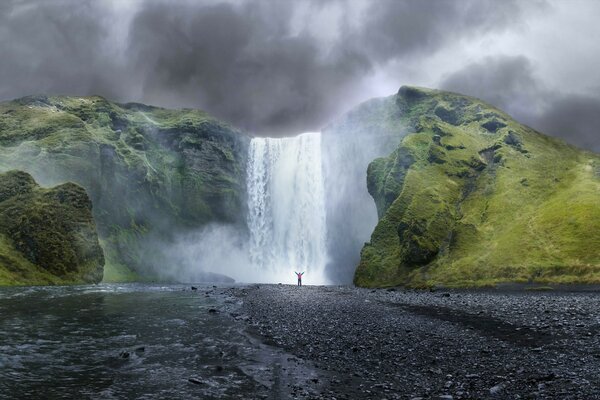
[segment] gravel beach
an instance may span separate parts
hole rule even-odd
[[[303,363],[303,370],[312,369],[310,376],[288,378],[299,370],[280,364],[272,366],[288,379],[275,378],[280,386],[273,399],[284,393],[291,398],[384,399],[473,399],[490,398],[513,399],[600,399],[600,294],[596,292],[574,292],[560,291],[538,292],[521,290],[491,291],[413,291],[389,289],[370,290],[351,287],[333,287],[277,285],[252,285],[231,290],[231,294],[243,300],[243,305],[233,316],[247,324],[247,331],[267,346],[281,349],[293,356],[286,359],[286,364]]]

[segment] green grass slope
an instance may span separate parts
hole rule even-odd
[[[84,189],[76,184],[68,183],[49,189],[40,188],[30,175],[21,171],[10,171],[0,175],[0,285],[30,284],[96,283],[102,280],[104,257],[100,246],[92,213],[92,204]]]
[[[26,171],[45,187],[72,181],[84,187],[91,197],[99,234],[107,257],[106,274],[108,280],[131,280],[160,275],[169,263],[161,254],[160,245],[169,242],[175,233],[200,227],[210,222],[242,224],[245,193],[245,171],[248,137],[201,111],[193,110],[171,110],[138,104],[117,104],[100,97],[36,96],[0,103],[0,172],[15,169]]]
[[[401,121],[408,133],[390,156],[374,160],[368,167],[368,188],[376,203],[380,219],[369,242],[363,248],[354,281],[359,286],[381,286],[406,285],[418,287],[434,285],[457,286],[484,286],[504,282],[575,283],[600,283],[600,155],[580,150],[518,123],[501,111],[473,98],[452,93],[404,86],[395,97]]]

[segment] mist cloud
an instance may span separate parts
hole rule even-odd
[[[554,4],[543,1],[415,1],[411,0],[349,1],[240,1],[218,0],[192,1],[141,0],[136,2],[73,0],[10,0],[0,3],[0,100],[35,94],[101,95],[119,101],[135,101],[170,107],[198,107],[256,134],[283,135],[319,129],[341,112],[369,97],[394,93],[401,84],[439,85],[441,76],[443,86],[472,94],[484,93],[486,100],[517,114],[528,122],[542,109],[550,113],[544,125],[539,117],[537,124],[555,135],[564,119],[550,123],[559,106],[569,108],[583,118],[572,121],[573,135],[566,137],[581,145],[595,139],[584,123],[590,122],[595,97],[587,93],[554,91],[555,103],[547,103],[545,83],[530,55],[508,54],[504,60],[477,56],[476,48],[486,41],[501,44],[508,32],[526,31],[530,22],[555,18]],[[567,122],[573,113],[562,113]],[[590,82],[590,86],[600,87],[600,82]],[[580,3],[582,10],[592,3]]]

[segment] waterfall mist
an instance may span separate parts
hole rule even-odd
[[[284,281],[292,277],[294,271],[305,271],[305,281],[315,284],[327,283],[325,275],[325,266],[327,262],[326,245],[326,214],[324,185],[322,171],[321,148],[321,133],[305,133],[294,137],[276,138],[253,138],[250,144],[247,173],[249,248],[250,265],[264,281]]]
[[[390,155],[406,132],[399,122],[399,110],[395,102],[395,96],[367,101],[325,128],[322,132],[305,133],[292,137],[273,138],[256,137],[251,140],[247,154],[246,177],[247,206],[246,226],[211,225],[178,241],[181,245],[173,246],[175,256],[185,267],[177,275],[181,277],[197,276],[194,270],[222,274],[243,282],[294,283],[294,271],[306,271],[304,278],[307,284],[350,284],[360,258],[360,252],[364,243],[368,241],[378,219],[375,204],[367,189],[367,167],[375,158]]]
[[[400,111],[395,102],[395,95],[390,97],[373,99],[363,103],[323,129],[322,152],[324,178],[326,191],[327,236],[327,248],[329,259],[326,269],[328,280],[333,283],[351,283],[357,266],[360,260],[360,252],[365,242],[369,241],[372,232],[378,221],[376,206],[367,188],[367,168],[374,159],[388,155],[394,151],[407,131],[400,123]]]

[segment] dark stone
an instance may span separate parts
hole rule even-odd
[[[452,125],[458,125],[459,123],[459,117],[458,113],[454,110],[450,109],[446,109],[445,107],[439,106],[437,107],[436,107],[434,111],[435,115],[439,117],[442,121],[446,122]]]
[[[465,149],[465,147],[466,146],[462,145],[455,146],[451,145],[448,144],[443,147],[447,150]]]
[[[464,163],[470,168],[476,171],[481,171],[485,169],[486,165],[486,164],[479,159],[473,157],[468,161]]]
[[[210,313],[217,313],[218,311],[216,309],[212,308],[207,311]]]
[[[505,123],[497,120],[491,120],[481,125],[483,128],[492,133],[496,133],[498,130],[507,126]]]
[[[519,147],[523,144],[520,138],[515,132],[511,131],[505,136],[504,141],[504,143],[515,147]]]
[[[197,289],[197,287],[193,286],[191,286],[191,290],[196,291]]]
[[[416,88],[411,87],[407,86],[403,86],[399,89],[398,94],[398,96],[401,97],[408,102],[416,101],[425,97],[425,93]]]
[[[484,149],[479,152],[480,156],[481,156],[487,165],[491,164],[497,160],[495,160],[496,154],[496,150],[497,150],[502,146],[498,145],[494,145],[494,146]]]
[[[444,136],[453,136],[447,132],[441,127],[437,124],[435,124],[432,128],[431,130],[436,134],[443,137]]]

